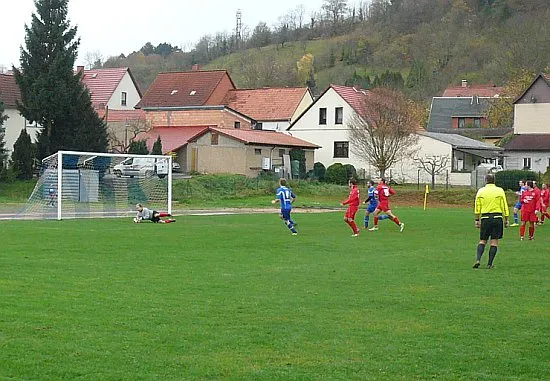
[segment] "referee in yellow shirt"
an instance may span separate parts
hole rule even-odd
[[[477,249],[477,256],[473,268],[476,269],[480,267],[480,261],[485,249],[489,236],[491,239],[489,254],[489,258],[487,268],[490,269],[494,268],[493,262],[497,252],[498,242],[503,236],[504,226],[508,228],[509,220],[509,210],[505,193],[503,189],[494,184],[495,180],[493,174],[487,174],[485,178],[486,182],[486,186],[478,190],[475,201],[475,224],[476,228],[480,228],[480,240]]]

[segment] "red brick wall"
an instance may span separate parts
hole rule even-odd
[[[241,129],[246,129],[250,130],[252,128],[251,123],[247,120],[226,110],[180,110],[176,111],[146,111],[146,120],[152,127],[179,126],[217,126],[221,128],[234,128],[234,122],[239,120]]]

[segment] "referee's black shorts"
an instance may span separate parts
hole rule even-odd
[[[489,238],[494,239],[501,239],[503,236],[504,225],[503,216],[500,214],[488,214],[481,216],[480,233],[480,240],[488,240]]]

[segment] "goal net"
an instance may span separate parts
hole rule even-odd
[[[116,154],[64,151],[60,151],[42,160],[39,179],[20,216],[28,218],[54,219],[77,218],[126,217],[135,214],[135,203],[141,203],[150,209],[171,213],[172,156],[148,155]]]

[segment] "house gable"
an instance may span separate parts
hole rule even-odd
[[[129,70],[128,70],[122,78],[118,85],[115,89],[108,103],[108,108],[112,110],[134,110],[134,106],[140,101],[141,97],[141,93],[134,80]],[[122,93],[125,93],[125,104],[122,103],[123,99]]]
[[[548,122],[550,119],[550,76],[543,74],[539,74],[530,86],[525,90],[523,94],[518,97],[514,103],[514,134],[550,134],[550,125]]]

